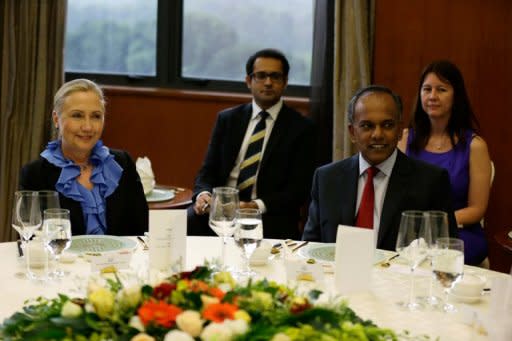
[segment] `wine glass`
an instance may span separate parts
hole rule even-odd
[[[59,197],[58,192],[49,190],[43,190],[38,192],[40,208],[41,212],[43,212],[47,209],[60,208]]]
[[[36,191],[17,191],[15,194],[12,216],[12,227],[19,233],[22,238],[22,249],[24,250],[28,241],[32,237],[36,230],[40,228],[42,223],[38,192]]]
[[[234,240],[236,245],[241,248],[245,259],[245,270],[240,272],[240,275],[250,277],[257,274],[250,268],[250,259],[255,250],[260,244],[263,237],[262,217],[259,209],[243,208],[245,209],[238,209],[236,215],[236,226],[234,234]]]
[[[396,245],[396,250],[400,257],[408,261],[411,272],[411,279],[409,301],[407,302],[399,302],[399,305],[404,308],[410,310],[419,310],[423,307],[414,298],[414,272],[418,265],[424,260],[427,255],[428,244],[430,236],[427,232],[427,215],[421,211],[404,211],[402,213]]]
[[[225,264],[225,253],[227,238],[233,235],[235,228],[236,209],[237,211],[239,204],[238,189],[229,187],[217,187],[213,189],[213,193],[210,204],[209,225],[216,234],[221,238],[222,244],[222,249],[221,266],[224,270]]]
[[[69,210],[65,209],[56,208],[54,209],[46,209],[44,212],[43,233],[43,237],[54,255],[57,263],[63,251],[69,248],[71,244],[71,236],[72,236]],[[54,276],[58,277],[62,277],[66,274],[57,267],[54,273]]]
[[[427,256],[429,260],[430,265],[432,266],[432,260],[434,255],[437,250],[436,245],[436,241],[440,238],[449,238],[449,231],[448,214],[443,211],[425,211],[427,222],[427,232],[431,237],[427,239],[428,245]],[[422,299],[430,306],[436,306],[440,303],[440,299],[433,294],[433,284],[435,275],[433,272],[431,277],[430,275],[429,288],[429,292],[428,297]]]
[[[456,281],[460,279],[463,273],[464,261],[464,244],[463,240],[455,238],[438,238],[436,242],[436,251],[433,255],[432,262],[432,266],[433,272],[438,282],[444,290],[445,296],[445,301],[443,305],[442,310],[446,312],[456,312],[456,308],[451,304],[449,304],[447,298],[448,292],[453,286]]]

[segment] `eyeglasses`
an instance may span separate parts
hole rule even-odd
[[[272,72],[268,73],[263,71],[258,71],[260,72],[255,72],[250,75],[254,80],[258,82],[262,82],[266,80],[269,77],[271,81],[276,82],[281,82],[285,79],[283,73],[279,72]]]

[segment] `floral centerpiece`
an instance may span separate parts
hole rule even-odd
[[[250,281],[244,285],[236,284],[229,273],[213,273],[209,267],[201,266],[190,272],[179,273],[156,285],[124,285],[115,271],[100,285],[96,282],[89,283],[85,300],[61,295],[53,299],[40,298],[26,303],[22,312],[17,312],[3,322],[0,328],[0,339],[7,340],[125,340],[140,341],[149,340],[182,341],[203,340],[207,341],[242,340],[269,340],[276,341],[301,340],[397,340],[396,334],[392,330],[379,328],[370,321],[361,320],[345,303],[321,305],[316,301],[321,292],[311,291],[305,296],[298,295],[294,290],[267,280]]]

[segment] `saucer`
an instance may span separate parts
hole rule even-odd
[[[456,301],[462,303],[470,304],[478,302],[482,297],[482,295],[472,296],[465,296],[457,295],[451,292],[449,292],[448,295]]]

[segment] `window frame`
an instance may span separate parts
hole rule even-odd
[[[244,79],[234,81],[211,79],[189,78],[181,76],[181,71],[183,8],[183,0],[157,0],[157,26],[156,49],[156,76],[136,75],[123,75],[99,73],[73,72],[65,72],[65,80],[67,81],[78,78],[87,78],[105,85],[112,85],[136,87],[150,87],[205,91],[212,91],[242,93],[248,92]],[[310,92],[310,86],[298,85],[287,85],[286,96],[308,97]],[[293,72],[293,64],[290,71]]]

